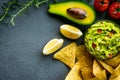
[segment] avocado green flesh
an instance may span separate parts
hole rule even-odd
[[[66,2],[62,2],[54,4],[50,4],[48,11],[49,13],[59,15],[64,17],[67,18],[67,19],[72,21],[78,24],[83,25],[88,25],[93,23],[95,19],[95,15],[96,17],[94,10],[88,5],[82,2],[74,1],[70,1]],[[87,17],[83,19],[81,19],[75,18],[70,15],[67,14],[67,9],[69,9],[70,8],[79,8],[85,10],[87,13]]]
[[[89,52],[95,57],[99,59],[108,59],[113,57],[117,55],[120,51],[120,28],[115,24],[109,21],[100,21],[96,23],[91,26],[87,31],[85,35],[85,45]]]

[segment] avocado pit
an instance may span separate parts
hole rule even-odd
[[[72,16],[72,17],[80,19],[85,19],[83,18],[87,17],[87,12],[84,10],[80,8],[74,7],[72,8],[68,8],[67,11],[68,15]]]

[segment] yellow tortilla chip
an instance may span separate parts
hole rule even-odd
[[[112,79],[108,79],[111,80],[120,80],[120,75]]]
[[[100,80],[98,78],[94,77],[92,78],[86,80]]]
[[[83,57],[79,59],[81,62],[82,68],[86,68],[84,69],[88,68],[92,69],[93,61],[93,59],[91,58],[85,57],[87,56],[81,56]]]
[[[120,63],[120,52],[118,55],[110,59],[106,60],[104,60],[106,64],[107,63],[109,65],[114,66],[112,67],[117,67]]]
[[[86,69],[81,69],[81,72],[83,80],[86,80],[94,77],[92,70],[93,69],[88,69],[84,70]]]
[[[77,46],[76,55],[76,57],[77,61],[80,56],[80,58],[84,55],[79,52],[82,52],[82,48],[80,49],[79,50],[79,46]],[[82,44],[81,46],[83,46]]]
[[[79,60],[81,63],[80,62],[81,66],[81,70],[82,78],[85,80],[91,78],[95,77],[94,76],[92,70],[92,65],[93,59],[91,58],[87,58],[86,56],[82,56],[82,58],[79,58]]]
[[[106,70],[102,70],[100,73],[99,72],[98,79],[103,80],[107,80]]]
[[[93,64],[93,73],[98,80],[107,80],[106,71],[102,69],[104,68],[94,59]]]
[[[115,69],[111,66],[107,64],[101,60],[98,60],[99,63],[110,73],[112,73],[114,70]]]
[[[103,69],[99,63],[94,59],[93,64],[93,73],[96,77],[99,76],[100,73]]]
[[[65,80],[82,80],[80,70],[81,68],[80,61],[77,61],[76,63],[70,71],[66,77]]]
[[[71,70],[68,74],[65,80],[82,80],[83,77],[84,80],[91,78],[95,77],[94,76],[92,72],[92,65],[93,59],[92,58],[88,58],[85,56],[81,56],[81,58],[79,58],[79,59]],[[82,78],[81,77],[82,75]]]
[[[120,63],[119,66],[115,69],[114,70],[112,74],[111,75],[109,80],[120,80]]]
[[[65,64],[69,67],[72,68],[74,66],[75,62],[75,58],[77,47],[77,46],[75,42],[73,42],[69,44],[54,54],[54,58],[58,60],[59,60]]]
[[[78,48],[76,52],[76,57],[78,61],[79,59],[80,58],[83,56],[85,56],[89,58],[91,57],[91,56],[86,49],[84,45],[79,45],[77,46]]]

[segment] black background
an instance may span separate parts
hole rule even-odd
[[[23,13],[23,15],[17,17],[15,22],[16,24],[14,27],[10,24],[7,25],[3,24],[1,25],[0,30],[0,80],[63,80],[66,78],[65,77],[69,71],[69,68],[65,65],[62,63],[58,61],[53,59],[53,56],[54,54],[48,56],[44,56],[42,53],[43,48],[46,43],[50,40],[54,38],[63,38],[64,40],[64,46],[70,43],[71,42],[77,42],[77,44],[83,44],[83,40],[84,36],[83,36],[79,39],[75,40],[71,40],[63,37],[60,33],[59,31],[59,27],[63,24],[70,24],[77,27],[84,33],[90,25],[88,26],[84,26],[76,24],[62,17],[49,14],[47,13],[49,3],[43,5],[39,8],[36,8],[32,7],[28,8],[28,13]],[[106,19],[111,20],[119,24],[120,24],[120,21],[117,21],[110,19],[108,15],[105,14],[108,12],[100,13],[96,12],[96,21],[103,19]],[[93,4],[93,0],[89,2],[86,0],[83,1],[91,5]],[[4,2],[9,1],[7,0],[0,0],[0,5]],[[0,7],[0,12],[2,12],[2,10]]]

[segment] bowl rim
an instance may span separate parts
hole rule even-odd
[[[90,55],[97,59],[103,60],[110,59],[112,58],[110,58],[102,59],[101,58],[97,58],[91,54],[89,50],[87,48],[85,44],[86,40],[85,42],[85,37],[89,28],[91,28],[92,25],[102,21],[112,22],[111,23],[115,24],[115,27],[118,27],[120,30],[120,25],[119,25],[113,21],[112,20],[102,19],[103,20],[98,20],[94,22],[94,23],[89,26],[85,32],[84,37],[84,44],[86,49]],[[120,55],[120,50],[116,55],[112,57],[113,58],[114,57],[118,55],[119,53]]]

